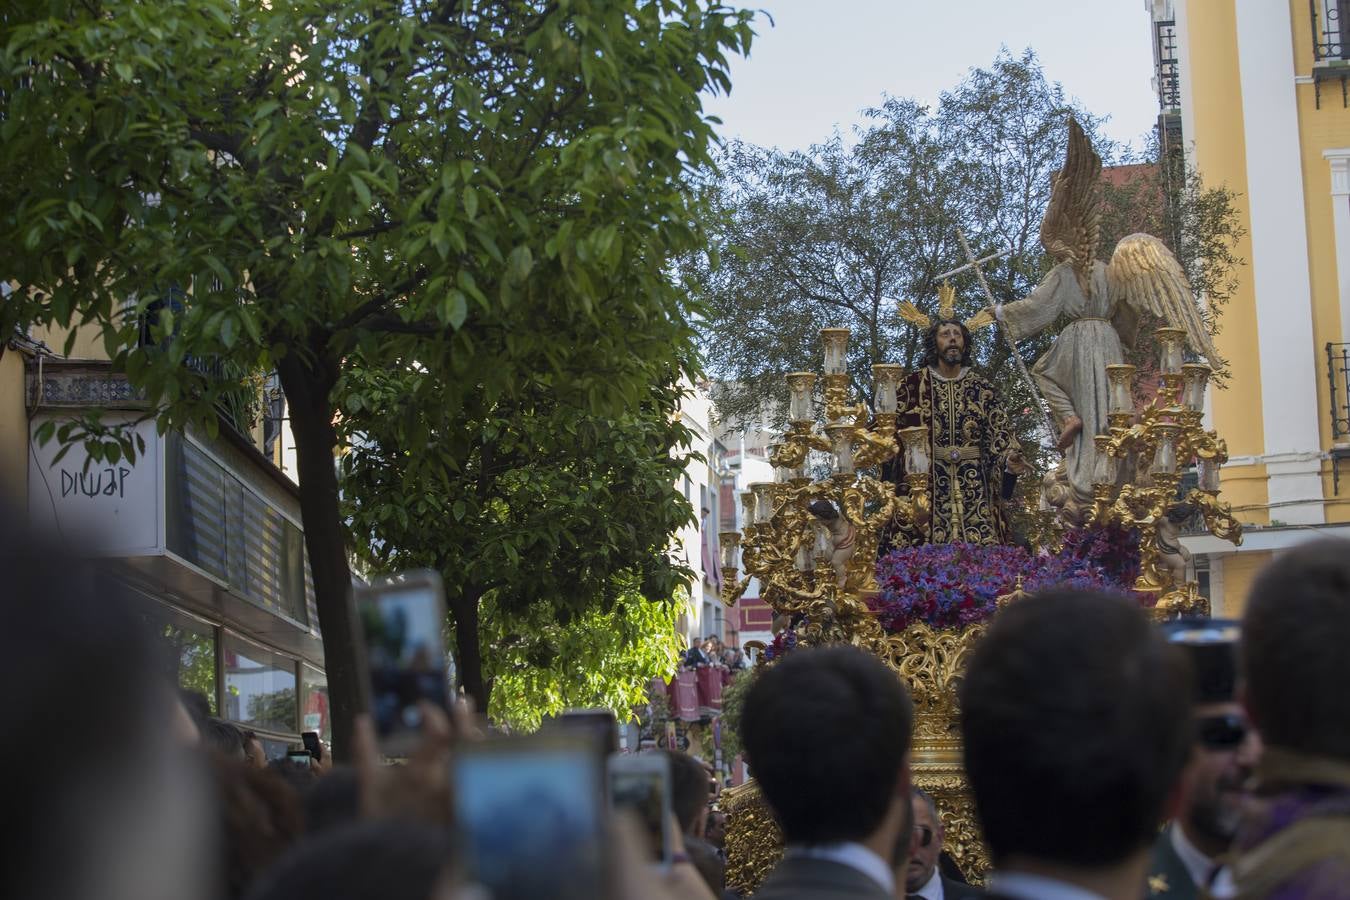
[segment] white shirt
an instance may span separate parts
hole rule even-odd
[[[945,894],[939,869],[935,866],[934,870],[927,881],[915,891],[907,892],[907,896],[915,896],[925,898],[925,900],[944,900]]]
[[[1169,838],[1172,846],[1194,884],[1202,888],[1207,887],[1215,867],[1215,861],[1196,848],[1186,835],[1180,824],[1174,824],[1169,830]]]
[[[881,886],[889,896],[895,892],[895,880],[893,871],[882,858],[870,849],[856,842],[841,842],[828,844],[804,845],[795,845],[787,848],[785,855],[790,857],[826,860],[847,866],[863,874]]]
[[[1080,887],[1049,877],[1014,871],[1015,872],[994,872],[987,891],[1019,900],[1106,900],[1100,895]]]

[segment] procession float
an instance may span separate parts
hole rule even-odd
[[[1178,538],[1184,526],[1239,544],[1242,530],[1219,493],[1219,468],[1227,459],[1224,441],[1202,426],[1207,385],[1219,359],[1181,267],[1162,242],[1147,234],[1130,235],[1115,245],[1108,263],[1098,259],[1097,193],[1102,163],[1080,128],[1071,121],[1068,147],[1041,230],[1042,243],[1057,263],[1035,291],[1016,303],[997,304],[963,235],[966,263],[948,274],[973,272],[990,304],[974,317],[958,323],[953,289],[943,286],[934,318],[905,302],[898,314],[925,331],[928,355],[917,372],[886,362],[872,366],[872,404],[850,396],[846,328],[822,329],[823,371],[787,374],[788,428],[769,450],[775,481],[751,484],[741,495],[743,530],[720,534],[725,603],[734,605],[753,577],[774,613],[774,640],[759,653],[764,666],[803,646],[846,643],[874,652],[906,682],[914,702],[913,780],[936,799],[945,830],[945,851],[971,882],[981,882],[991,868],[962,766],[956,689],[968,658],[998,609],[1050,585],[1069,584],[1128,593],[1160,619],[1208,613],[1208,603],[1187,575],[1188,554]],[[1010,344],[1059,325],[1055,340],[1028,371],[1015,352],[1012,357],[1044,403],[1048,435],[1063,457],[1041,480],[1038,498],[1014,528],[1012,484],[1031,473],[992,386],[968,364],[974,333],[993,324]],[[752,893],[781,855],[781,836],[753,781],[725,792],[728,886]],[[1156,361],[1142,374],[1125,359],[1142,319],[1155,319]]]

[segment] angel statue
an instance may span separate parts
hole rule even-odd
[[[1056,445],[1066,454],[1063,464],[1073,496],[1067,501],[1081,509],[1091,503],[1093,481],[1106,480],[1106,462],[1098,457],[1092,437],[1107,430],[1108,396],[1107,365],[1124,363],[1123,345],[1133,346],[1142,313],[1161,317],[1168,325],[1184,329],[1190,348],[1218,369],[1221,364],[1180,263],[1160,240],[1143,232],[1126,236],[1116,245],[1109,264],[1098,259],[1101,160],[1077,122],[1071,118],[1065,165],[1053,178],[1051,199],[1041,226],[1041,242],[1057,263],[1030,296],[1003,306],[998,314],[1010,341],[1033,337],[1063,317],[1069,320],[1050,347],[1036,362],[1031,371],[1060,429]]]

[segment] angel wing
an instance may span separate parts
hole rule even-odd
[[[1053,177],[1051,198],[1041,225],[1041,243],[1057,262],[1071,262],[1081,286],[1086,294],[1090,283],[1091,268],[1096,256],[1099,240],[1099,185],[1102,163],[1077,121],[1071,118],[1069,122],[1069,138],[1064,167]]]
[[[1217,370],[1225,366],[1213,344],[1181,265],[1162,241],[1149,234],[1137,233],[1123,238],[1116,246],[1107,270],[1107,280],[1112,292],[1121,296],[1130,307],[1139,312],[1148,312],[1165,320],[1171,326],[1185,329],[1189,346],[1204,357]]]

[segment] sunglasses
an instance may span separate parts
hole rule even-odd
[[[1210,749],[1234,749],[1246,738],[1249,727],[1244,717],[1236,714],[1223,715],[1198,718],[1196,722],[1199,743]]]
[[[928,847],[932,842],[934,835],[933,830],[926,826],[916,825],[913,830],[918,837],[918,847]]]

